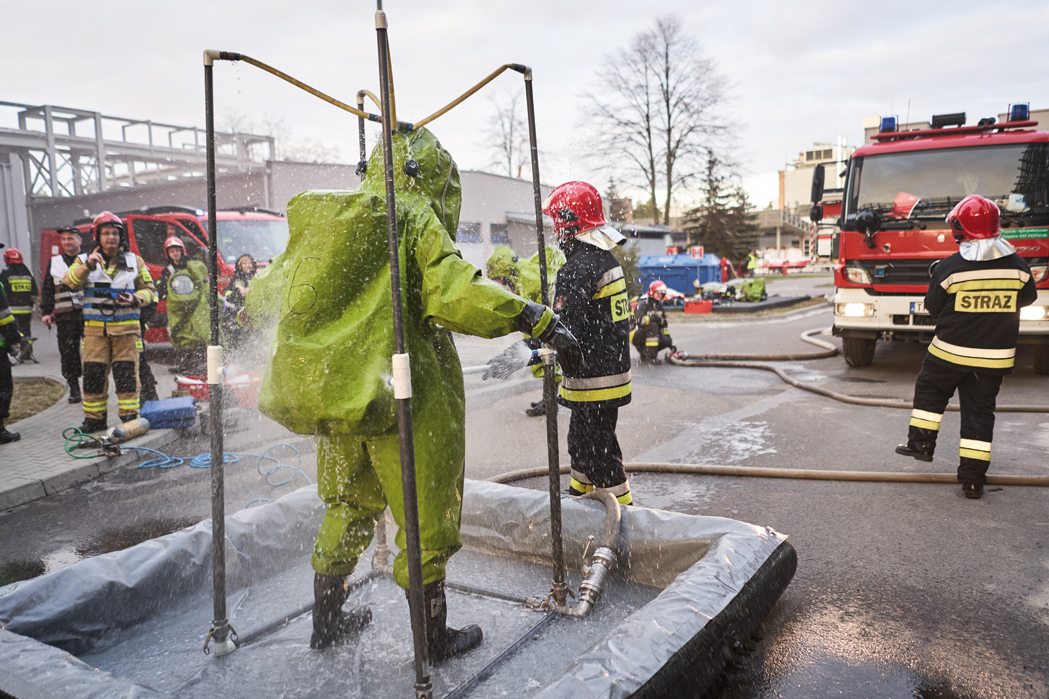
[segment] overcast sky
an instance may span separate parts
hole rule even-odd
[[[609,53],[625,46],[661,14],[676,13],[732,86],[728,117],[740,125],[739,156],[753,200],[763,206],[776,195],[773,174],[814,142],[832,142],[840,132],[851,145],[862,140],[861,121],[868,115],[894,115],[921,121],[936,113],[966,111],[970,122],[1004,111],[1011,102],[1032,102],[1032,108],[1047,108],[1049,4],[1042,0],[989,3],[983,1],[862,3],[825,0],[682,2],[666,0],[399,1],[386,0],[400,119],[413,121],[431,113],[505,62],[524,63],[533,66],[542,179],[551,185],[571,178],[590,179],[604,191],[608,178],[581,158],[602,136],[583,121],[584,94],[595,89],[595,72]],[[3,34],[0,44],[0,100],[81,108],[124,117],[203,126],[202,49],[242,51],[349,103],[362,86],[377,91],[374,3],[321,0],[183,0],[172,3],[64,0],[0,0]],[[223,63],[215,68],[219,128],[235,115],[261,124],[281,122],[289,140],[338,146],[343,161],[356,160],[356,119],[248,65]],[[431,125],[463,169],[491,169],[492,154],[482,134],[494,108],[486,96],[522,90],[518,74],[506,73],[485,91]],[[12,126],[12,110],[1,110],[0,126]]]

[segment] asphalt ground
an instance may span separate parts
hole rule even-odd
[[[755,638],[741,648],[709,698],[820,697],[1049,697],[1049,490],[1019,487],[989,489],[982,500],[964,500],[957,485],[891,484],[635,474],[630,482],[638,505],[698,514],[726,516],[784,531],[799,553],[798,573]],[[905,437],[909,411],[847,405],[785,385],[772,373],[741,369],[689,368],[665,365],[635,369],[633,402],[621,410],[618,434],[627,461],[733,464],[759,467],[953,473],[957,463],[958,413],[947,413],[935,462],[926,464],[896,456],[892,448]],[[0,514],[0,566],[46,563],[47,570],[210,516],[209,471],[182,466],[172,469],[125,469],[45,499]],[[467,477],[484,478],[509,471],[546,465],[546,425],[522,412],[540,396],[541,383],[523,371],[508,382],[482,381],[479,375],[467,375]],[[831,325],[829,308],[780,317],[725,322],[672,316],[671,331],[679,347],[694,355],[710,353],[817,351],[797,338],[802,331]],[[798,379],[852,395],[909,399],[925,351],[920,345],[880,345],[872,367],[851,370],[840,358],[776,364]],[[1046,476],[1049,420],[1045,414],[999,414],[991,472]],[[1032,374],[1029,351],[1020,349],[1017,372],[1004,383],[999,402],[1049,406],[1049,378]],[[247,460],[227,468],[228,510],[257,497],[276,498],[305,480],[270,489]],[[272,423],[259,417],[228,438],[227,449],[257,452],[279,439]],[[480,365],[515,339],[456,338],[464,366]],[[770,283],[770,293],[825,293],[829,278],[789,278]],[[558,414],[561,461],[566,464],[567,410]],[[305,473],[315,477],[308,441],[299,441]],[[208,450],[207,443],[181,446],[190,455]],[[521,482],[523,486],[545,489],[542,479]]]

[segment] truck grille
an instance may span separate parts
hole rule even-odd
[[[922,314],[911,315],[905,314],[893,314],[892,319],[893,325],[900,326],[931,327],[935,327],[936,321],[931,316]]]
[[[850,261],[850,263],[861,267],[869,274],[873,284],[926,285],[930,282],[929,267],[935,260],[921,259],[899,259],[890,261],[868,260],[862,260]]]

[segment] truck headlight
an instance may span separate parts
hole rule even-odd
[[[845,267],[844,274],[847,280],[856,284],[871,285],[871,280],[867,271],[860,267]]]
[[[874,304],[870,303],[841,303],[835,304],[835,315],[847,317],[872,317],[874,314]]]
[[[1020,309],[1020,320],[1025,321],[1043,321],[1046,317],[1046,306],[1036,306],[1032,305]]]
[[[1034,265],[1030,267],[1034,283],[1040,283],[1046,279],[1047,273],[1049,270],[1049,265]]]

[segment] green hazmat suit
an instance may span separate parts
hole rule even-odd
[[[348,575],[370,540],[376,520],[388,504],[399,527],[394,573],[397,583],[407,588],[406,548],[395,399],[388,385],[394,342],[382,144],[378,144],[359,189],[351,192],[309,191],[298,195],[288,204],[289,246],[253,284],[246,303],[250,315],[274,314],[273,303],[278,302],[276,332],[258,404],[263,413],[295,432],[321,435],[318,451],[318,493],[328,507],[318,535],[312,561],[315,571],[330,575]],[[465,463],[465,400],[461,364],[448,330],[491,338],[513,332],[527,301],[485,278],[460,256],[449,233],[457,231],[462,189],[455,161],[427,129],[394,136],[394,163],[405,344],[410,356],[414,437],[424,584],[444,579],[446,561],[460,548],[459,523]],[[402,172],[409,156],[419,163],[421,173],[414,180]]]
[[[208,273],[205,264],[198,260],[189,260],[185,268],[178,270],[169,277],[167,295],[168,333],[172,344],[176,349],[185,350],[201,349],[210,343],[210,307],[207,299],[208,287]]]
[[[489,279],[501,278],[508,279],[513,285],[516,293],[536,303],[542,303],[539,262],[540,258],[538,253],[522,261],[508,246],[500,246],[493,251],[486,264],[486,269]],[[548,283],[551,290],[558,271],[565,263],[566,259],[564,253],[556,248],[546,247],[546,254]]]

